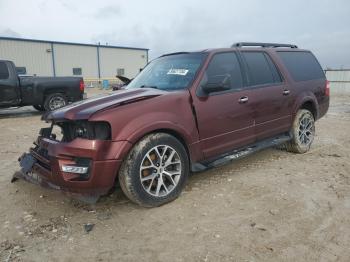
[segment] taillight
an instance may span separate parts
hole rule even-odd
[[[325,94],[326,96],[330,96],[330,82],[328,80],[326,81]]]
[[[84,86],[85,88],[84,81],[82,80],[80,80],[79,87],[80,91],[83,92],[84,92]]]

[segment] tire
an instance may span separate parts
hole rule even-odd
[[[182,191],[186,183],[189,172],[189,161],[187,153],[183,145],[174,137],[165,133],[155,133],[146,136],[134,146],[123,163],[119,172],[119,182],[123,192],[131,201],[145,207],[156,207],[172,201],[178,197]]]
[[[63,94],[57,93],[53,94],[51,94],[46,97],[44,103],[44,107],[45,111],[52,111],[65,106],[66,104],[67,106],[67,101],[66,97]]]
[[[45,107],[44,109],[43,105],[33,105],[33,109],[34,108],[39,111],[45,111]]]
[[[297,113],[294,120],[291,131],[292,140],[284,144],[284,147],[287,151],[295,153],[304,153],[309,151],[315,135],[315,120],[313,114],[309,110],[305,109],[300,109]]]

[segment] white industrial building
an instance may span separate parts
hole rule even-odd
[[[93,80],[114,79],[117,74],[132,78],[148,63],[148,49],[142,48],[102,45],[86,44],[63,42],[38,40],[6,37],[0,37],[0,60],[12,60],[18,68],[18,71],[23,74],[42,76],[81,76],[88,80]]]
[[[350,94],[350,69],[327,69],[325,71],[327,79],[330,82],[330,86],[331,94]]]

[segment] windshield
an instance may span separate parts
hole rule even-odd
[[[158,58],[154,60],[141,71],[137,76],[127,87],[127,89],[132,88],[141,88],[145,87],[156,88],[162,90],[174,90],[185,89],[190,85],[194,78],[205,56],[205,54],[201,53],[192,53],[190,54],[183,54],[171,55]]]

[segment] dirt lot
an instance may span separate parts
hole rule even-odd
[[[0,163],[2,167],[0,173],[0,261],[7,261],[349,261],[350,251],[350,96],[332,98],[332,105],[326,117],[317,122],[317,135],[311,151],[303,155],[297,155],[274,149],[269,149],[223,167],[191,176],[187,187],[178,200],[159,208],[145,209],[133,204],[118,190],[110,196],[102,198],[96,205],[89,206],[70,199],[59,193],[20,181],[10,184],[10,178],[18,167],[17,158],[22,152],[26,151],[36,137],[40,127],[47,124],[40,122],[40,115],[29,107],[20,109],[0,110]],[[95,224],[88,234],[83,226],[88,223]]]

